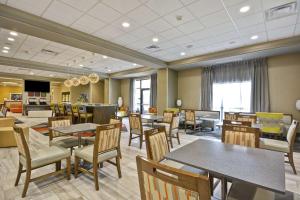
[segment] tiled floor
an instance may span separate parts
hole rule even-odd
[[[100,169],[99,180],[100,190],[95,192],[93,182],[90,176],[86,175],[80,175],[76,180],[73,176],[69,182],[61,176],[55,177],[47,180],[30,183],[26,199],[40,199],[55,200],[60,199],[65,200],[72,199],[103,199],[107,200],[111,199],[130,200],[140,199],[135,159],[136,155],[146,155],[145,146],[144,144],[142,151],[138,147],[138,141],[133,141],[132,147],[128,147],[128,139],[129,135],[127,132],[123,132],[121,142],[122,153],[123,157],[121,161],[122,176],[121,180],[117,178],[117,171],[115,167],[107,163],[104,163],[104,168]],[[0,200],[21,199],[21,194],[23,187],[24,176],[22,176],[18,187],[14,187],[14,183],[16,175],[17,169],[18,156],[16,148],[2,148],[0,151]],[[296,193],[300,193],[300,175],[294,175],[290,166],[286,163],[286,189]],[[35,149],[42,148],[48,144],[48,137],[42,135],[34,130],[30,129],[30,148]],[[175,148],[176,148],[191,142],[199,138],[199,136],[187,135],[182,132],[181,135],[181,140],[182,144],[178,146],[175,141]],[[54,170],[54,165],[35,170],[36,171],[31,175],[36,176]],[[21,117],[24,122],[32,126],[42,122],[47,119],[28,119]],[[298,172],[300,172],[300,153],[295,153],[295,162]],[[215,138],[208,136],[201,136],[201,138],[215,140]],[[218,188],[215,192],[215,196],[218,197],[220,192]]]

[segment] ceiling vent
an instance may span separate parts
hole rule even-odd
[[[151,46],[147,46],[145,49],[153,53],[156,52],[161,51],[160,47],[156,45],[149,45]]]
[[[265,11],[265,13],[267,21],[269,21],[280,18],[292,15],[297,13],[297,4],[296,2],[293,2],[286,4],[271,8]]]
[[[47,49],[43,49],[42,48],[41,53],[54,56],[58,55],[60,53]]]

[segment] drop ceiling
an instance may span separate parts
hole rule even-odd
[[[112,42],[167,62],[229,49],[300,35],[300,20],[299,11],[289,16],[267,22],[264,12],[268,9],[294,1],[292,0],[42,0],[0,0],[1,3],[24,11]],[[138,67],[132,63],[112,58],[105,59],[100,55],[57,43],[33,37],[28,35],[20,34],[10,53],[2,56],[7,56],[58,65],[79,67],[80,63],[86,67],[106,73],[109,71],[106,67],[110,66],[109,72],[116,72]],[[43,47],[60,53],[56,56],[45,55],[40,52]],[[6,43],[8,31],[1,29],[1,45]],[[240,7],[250,6],[249,12],[241,14]],[[131,23],[129,28],[122,27],[123,22]],[[152,42],[153,37],[157,37],[159,42]],[[254,35],[259,37],[255,40],[249,39]],[[146,48],[155,44],[158,48]]]

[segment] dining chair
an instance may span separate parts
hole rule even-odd
[[[61,116],[57,117],[52,117],[48,118],[48,127],[50,127],[49,132],[49,145],[52,146],[56,146],[68,149],[70,148],[71,155],[74,147],[78,146],[78,138],[74,136],[65,136],[60,133],[57,132],[52,130],[52,128],[62,127],[69,126],[72,124],[72,120],[70,116]]]
[[[200,120],[198,120],[196,119],[195,110],[185,110],[185,133],[186,131],[187,126],[189,126],[189,125],[193,127],[194,131],[201,128],[200,127],[202,121]]]
[[[98,177],[98,164],[102,163],[106,161],[116,166],[118,173],[118,177],[121,178],[120,156],[119,152],[120,144],[120,134],[121,124],[120,123],[116,124],[100,125],[97,127],[95,141],[93,145],[89,145],[75,150],[75,179],[78,175],[78,171],[89,173],[93,175],[94,177],[95,188],[98,192],[99,188]],[[84,168],[78,166],[81,159],[92,164],[93,164],[93,172],[88,171]],[[109,160],[113,159],[113,158],[117,159],[115,163]]]
[[[140,188],[141,200],[159,199],[180,200],[187,200],[189,199],[194,200],[198,199],[205,200],[210,200],[211,196],[209,178],[206,176],[192,173],[171,167],[160,163],[137,156],[136,158],[139,183]]]
[[[78,105],[76,105],[72,104],[71,106],[72,112],[73,122],[76,123],[80,122],[79,119],[79,112]]]
[[[257,118],[256,115],[246,115],[238,114],[237,117],[237,121],[248,122],[252,122],[250,123],[255,124],[257,122]]]
[[[168,138],[168,140],[170,144],[171,148],[173,148],[173,143],[172,139],[174,138],[177,139],[178,144],[180,144],[179,131],[179,123],[180,117],[177,115],[173,114],[170,125],[169,126],[165,126]]]
[[[277,140],[273,139],[264,138],[260,138],[260,142],[259,147],[265,149],[281,152],[285,153],[285,155],[288,159],[288,161],[287,161],[291,166],[293,170],[294,174],[297,174],[293,158],[293,154],[294,144],[296,136],[297,128],[299,124],[299,122],[295,120],[293,120],[291,125],[288,130],[286,141]]]
[[[55,108],[56,110],[55,106],[57,106],[53,103],[51,103],[50,106],[52,113],[52,117],[56,115],[56,111]]]
[[[166,132],[165,127],[161,126],[161,127],[156,128],[145,131],[145,138],[146,146],[147,158],[156,162],[160,162],[167,165],[180,169],[182,169],[186,170],[190,172],[201,174],[208,174],[206,171],[198,169],[170,160],[165,159],[165,155],[170,152],[170,149],[168,143],[168,137]]]
[[[142,124],[141,115],[136,113],[131,113],[129,116],[130,135],[129,138],[129,145],[127,146],[131,146],[131,143],[132,139],[139,138],[140,140],[140,150],[142,147],[144,136],[144,130],[148,130],[150,128],[146,127],[143,127]],[[133,135],[138,135],[134,137]]]
[[[78,105],[79,120],[81,124],[83,118],[84,120],[84,122],[87,123],[88,121],[92,122],[93,120],[93,113],[89,113],[87,110],[87,107],[84,105],[80,105],[79,107]]]
[[[237,119],[238,113],[232,112],[224,112],[224,119],[226,120],[237,121]]]
[[[69,116],[73,117],[72,106],[71,104],[65,104],[65,113],[68,117]]]
[[[26,177],[22,194],[22,197],[25,197],[28,189],[29,183],[43,178],[60,174],[66,171],[66,175],[68,180],[70,180],[71,162],[71,155],[69,151],[65,149],[54,146],[41,148],[31,152],[28,146],[28,142],[29,138],[26,138],[23,132],[23,128],[15,127],[14,135],[17,143],[17,147],[19,154],[19,167],[15,183],[15,186],[17,186],[19,182],[22,173],[26,172]],[[56,163],[56,171],[51,173],[34,178],[31,178],[31,174],[32,170]],[[66,159],[66,169],[60,169],[61,161]]]
[[[258,128],[254,128],[243,126],[224,125],[222,128],[222,142],[227,144],[231,144],[244,146],[248,147],[257,148],[259,147],[259,143],[260,131]]]
[[[65,116],[66,112],[65,114],[65,105],[63,104],[58,104],[59,115],[61,116]]]
[[[223,120],[223,125],[227,125],[240,126],[252,127],[252,123],[249,121],[237,121],[227,120]]]
[[[170,126],[172,119],[172,118],[174,114],[174,112],[172,111],[166,111],[166,109],[163,113],[163,119],[160,121],[156,121],[158,122],[154,124],[156,125],[165,126]]]
[[[3,106],[2,111],[3,116],[6,117],[7,117],[8,108],[5,106]]]

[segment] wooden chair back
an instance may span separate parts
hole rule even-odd
[[[58,104],[58,108],[61,115],[64,115],[65,113],[65,105],[63,104]]]
[[[170,151],[168,144],[167,133],[166,135],[165,127],[163,126],[158,128],[152,129],[145,131],[145,140],[146,144],[147,158],[151,160],[159,162],[159,161],[163,160],[165,155]]]
[[[109,151],[114,150],[118,150],[120,142],[120,135],[121,123],[116,123],[118,124],[110,124],[102,125],[98,126],[96,130],[96,134],[94,146],[94,159],[97,159],[99,154]]]
[[[224,125],[222,129],[222,142],[228,144],[232,144],[250,147],[257,148],[259,147],[259,143],[260,131],[258,128],[254,128],[242,126],[238,126]]]
[[[27,166],[25,167],[28,169],[30,169],[31,159],[30,153],[27,141],[27,139],[24,134],[23,129],[19,127],[14,127],[14,136],[17,144],[17,148],[20,156],[21,155],[24,156],[26,159]]]
[[[72,112],[74,113],[78,113],[79,112],[78,105],[72,105]]]
[[[246,115],[238,114],[237,117],[237,121],[246,122],[251,122],[251,124],[255,124],[257,122],[257,118],[256,115]]]
[[[190,122],[194,123],[195,121],[195,111],[193,110],[185,110],[185,120],[186,122]]]
[[[171,123],[171,127],[170,130],[177,129],[179,128],[180,118],[180,116],[173,114]]]
[[[225,112],[224,115],[224,119],[226,120],[237,121],[238,113],[232,112]]]
[[[136,113],[131,113],[129,116],[129,120],[130,130],[137,130],[136,133],[138,133],[143,134],[143,130],[142,125],[141,115]]]
[[[203,200],[207,200],[211,199],[209,179],[208,176],[205,176],[188,172],[165,165],[138,156],[136,157],[139,182],[141,196],[141,200],[159,199],[162,197],[161,199],[177,200],[184,200],[191,199],[196,200],[200,199]]]
[[[65,112],[67,115],[71,115],[72,116],[73,115],[72,106],[71,104],[66,104],[65,107]]]
[[[252,125],[252,123],[248,121],[235,121],[227,120],[223,120],[223,125],[229,125],[238,126],[242,126],[251,127]]]
[[[49,117],[48,120],[48,127],[54,128],[59,127],[70,126],[72,124],[72,120],[71,116],[60,116],[56,117]],[[49,139],[50,141],[54,139],[52,138],[59,137],[61,136],[61,134],[57,132],[52,130],[53,129],[49,129]]]
[[[166,123],[171,123],[174,112],[170,111],[164,111],[163,114],[163,122]]]
[[[121,119],[111,118],[110,119],[109,124],[115,124],[122,123],[122,120]]]
[[[289,144],[290,152],[294,149],[293,148],[296,136],[297,128],[299,124],[300,123],[296,120],[293,120],[291,126],[289,128],[287,135],[287,140]]]
[[[85,105],[79,105],[78,108],[78,113],[83,114],[87,113],[87,109]]]

